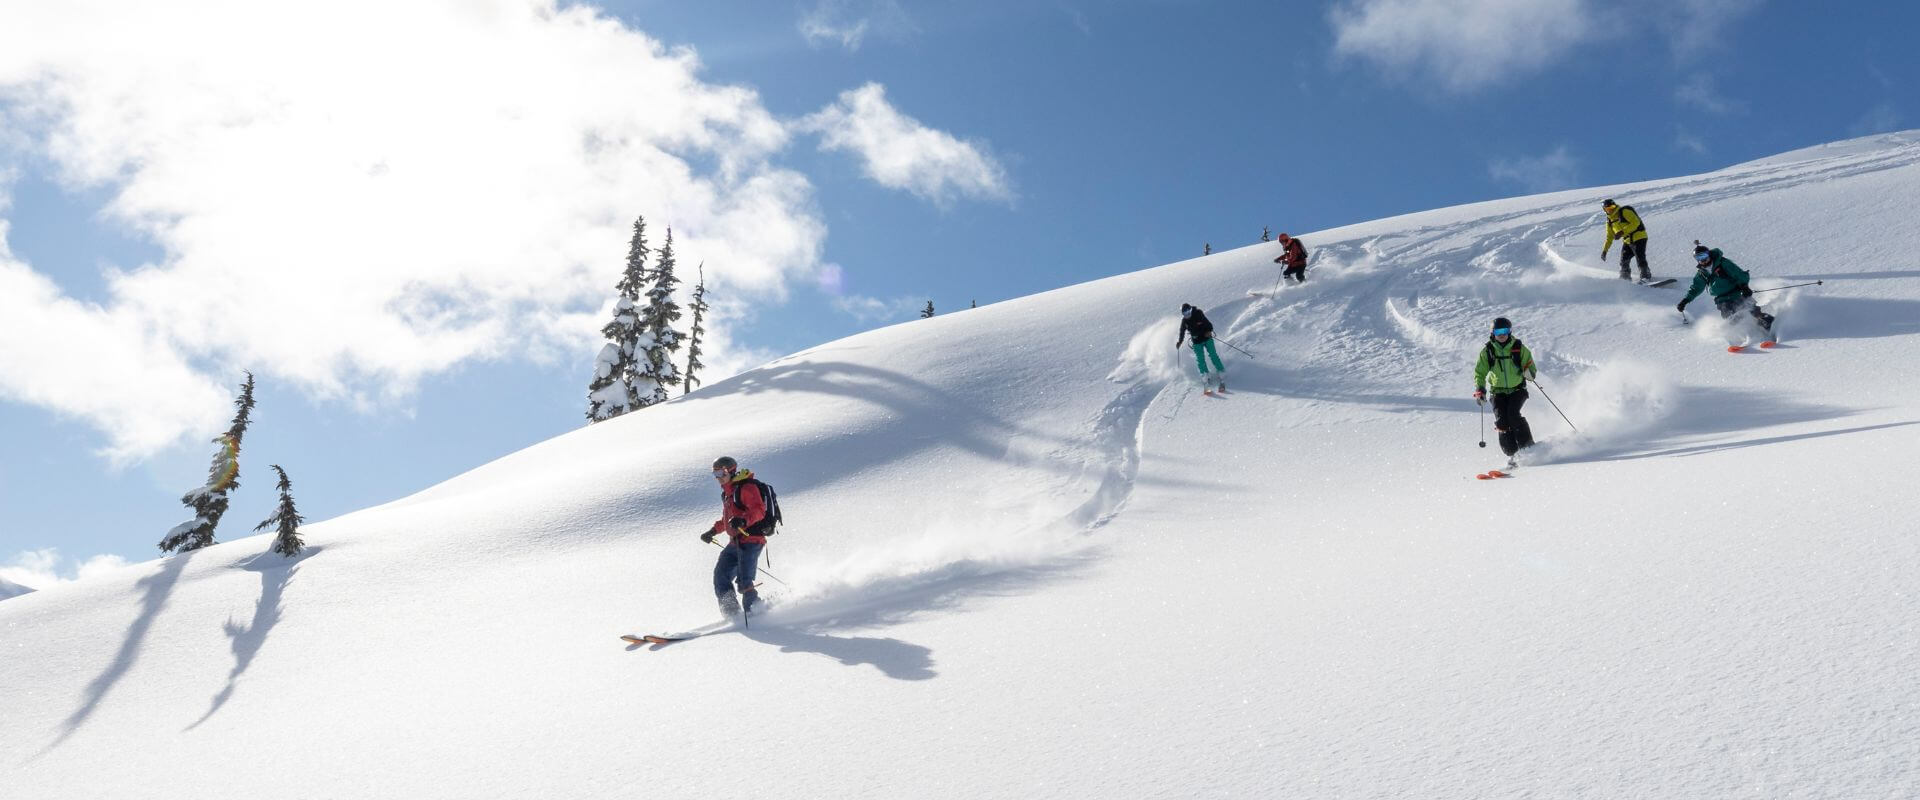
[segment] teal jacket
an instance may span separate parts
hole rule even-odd
[[[1722,255],[1722,251],[1716,248],[1709,251],[1710,261],[1700,266],[1682,303],[1690,302],[1705,290],[1718,302],[1726,301],[1741,293],[1741,289],[1749,283],[1750,274]]]
[[[1506,345],[1490,339],[1481,350],[1474,371],[1476,389],[1490,389],[1494,394],[1507,394],[1524,387],[1525,378],[1529,376],[1537,377],[1537,370],[1531,352],[1515,337],[1510,337]]]

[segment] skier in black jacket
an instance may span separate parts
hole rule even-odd
[[[1213,341],[1213,325],[1202,310],[1189,304],[1183,304],[1181,308],[1182,320],[1179,337],[1176,342],[1177,350],[1190,334],[1193,349],[1206,392],[1210,394],[1214,391],[1212,387],[1217,379],[1218,390],[1225,393],[1225,371]],[[1208,367],[1210,357],[1215,373],[1210,378]]]

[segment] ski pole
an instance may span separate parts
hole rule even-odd
[[[1531,380],[1535,387],[1540,390],[1542,394],[1568,424],[1570,428],[1577,432],[1577,426],[1574,425],[1559,408],[1536,380]]]
[[[1480,439],[1478,444],[1480,448],[1485,448],[1487,445],[1485,438],[1486,406],[1484,398],[1476,402],[1480,407]]]
[[[1216,336],[1214,338],[1229,347],[1245,355],[1249,358],[1256,358],[1253,354],[1227,341],[1223,338]]]
[[[769,571],[761,568],[758,573],[774,580],[784,586],[789,586],[783,580]],[[709,543],[724,549],[726,545],[721,545],[717,542],[709,540]]]
[[[1753,292],[1755,294],[1807,286],[1812,286],[1823,285],[1823,280],[1818,280],[1811,282],[1792,285],[1761,290],[1757,290]]]

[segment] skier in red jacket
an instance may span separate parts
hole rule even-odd
[[[1298,283],[1304,283],[1308,254],[1301,241],[1283,232],[1278,235],[1278,241],[1284,248],[1284,253],[1273,261],[1284,264],[1283,277],[1291,277]]]
[[[724,456],[714,461],[712,473],[722,490],[722,517],[699,537],[710,544],[718,534],[727,534],[730,540],[718,557],[713,576],[715,593],[722,613],[731,618],[752,610],[758,599],[755,583],[759,560],[773,522],[768,516],[766,500],[751,471],[740,469],[735,458]],[[737,583],[739,598],[734,595]]]

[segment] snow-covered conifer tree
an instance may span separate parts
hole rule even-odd
[[[235,404],[238,410],[228,431],[213,441],[221,446],[211,463],[207,484],[183,495],[181,501],[196,512],[194,519],[176,526],[165,535],[158,545],[162,552],[186,552],[213,544],[215,528],[229,506],[229,491],[239,487],[239,454],[243,438],[250,421],[250,413],[254,406],[254,377],[249,373]]]
[[[692,388],[700,383],[696,372],[705,366],[700,359],[701,352],[700,341],[705,330],[702,324],[705,312],[709,307],[704,298],[706,293],[704,282],[704,262],[701,262],[698,272],[699,279],[694,291],[690,308],[692,312],[691,326],[687,342],[688,360],[683,381],[683,395],[690,392]]]
[[[255,527],[255,532],[274,527],[278,531],[271,551],[290,558],[297,555],[305,546],[297,528],[304,519],[297,511],[291,492],[290,480],[282,467],[276,464],[270,466],[279,476],[277,487],[280,496],[279,503],[274,513]]]
[[[1211,255],[1211,247],[1210,243],[1205,243],[1203,246],[1203,255]]]
[[[1263,231],[1261,239],[1262,242],[1270,242],[1271,240],[1270,226],[1263,226]]]
[[[682,345],[681,336],[671,325],[683,315],[673,296],[674,287],[680,282],[674,274],[673,234],[670,227],[652,271],[653,283],[646,296],[646,303],[640,310],[637,336],[634,342],[634,370],[632,379],[633,407],[639,408],[668,400],[670,387],[682,383],[673,355]]]
[[[608,341],[596,358],[594,376],[589,385],[589,407],[586,413],[590,423],[610,419],[635,408],[632,380],[639,317],[635,309],[650,275],[645,263],[650,251],[646,241],[644,215],[635,220],[626,266],[616,288],[618,292],[612,320],[601,330]]]
[[[920,316],[922,318],[929,318],[935,315],[934,303],[930,300],[927,303],[925,308],[921,311]]]

